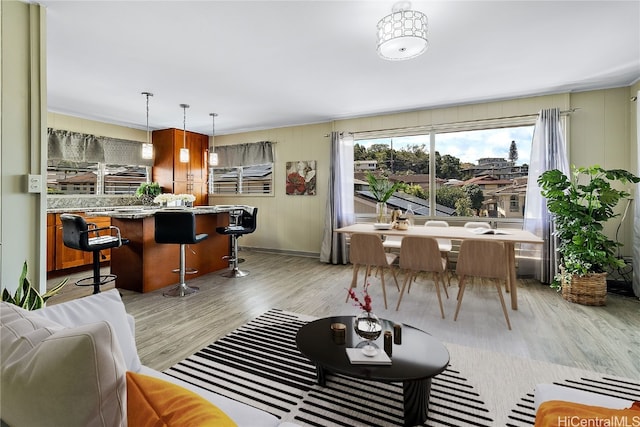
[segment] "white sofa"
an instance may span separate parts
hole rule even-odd
[[[1,358],[0,413],[3,423],[11,427],[62,426],[127,426],[126,371],[155,377],[193,391],[217,407],[239,426],[256,427],[296,426],[291,423],[281,423],[277,417],[263,411],[191,385],[142,365],[138,356],[135,341],[134,318],[126,313],[118,291],[113,290],[33,311],[28,311],[4,302],[0,302],[0,352]]]

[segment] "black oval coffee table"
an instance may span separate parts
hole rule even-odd
[[[421,425],[427,418],[429,396],[432,378],[446,369],[449,362],[449,352],[442,343],[424,331],[407,325],[402,325],[402,344],[393,344],[391,365],[366,365],[350,363],[345,349],[355,347],[363,340],[355,334],[353,327],[354,316],[338,316],[319,319],[302,326],[297,333],[296,340],[299,351],[316,365],[318,385],[325,386],[327,372],[338,373],[357,378],[386,382],[403,382],[404,418],[405,426]],[[331,328],[331,323],[342,323],[346,325],[345,341],[335,340]],[[383,331],[393,331],[394,322],[381,319]],[[383,351],[383,333],[374,343]]]

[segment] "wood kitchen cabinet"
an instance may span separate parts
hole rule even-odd
[[[47,269],[49,272],[49,261],[50,257],[55,270],[60,270],[74,267],[78,267],[88,265],[92,265],[93,259],[93,253],[69,248],[64,245],[63,236],[62,222],[60,218],[60,214],[55,214],[55,223],[54,230],[50,231],[48,226],[48,240],[51,239],[50,234],[54,234],[53,243],[49,241],[47,246],[49,251],[51,247],[55,248],[53,254],[47,254]],[[97,228],[107,227],[111,225],[111,218],[107,217],[86,217],[87,222],[96,224]],[[109,261],[111,257],[111,249],[100,251],[101,262]]]
[[[152,139],[154,146],[155,155],[152,175],[153,181],[158,182],[162,188],[162,192],[178,194],[184,193],[193,194],[196,198],[194,205],[208,205],[208,193],[207,186],[208,170],[207,161],[209,136],[187,131],[185,140],[185,134],[183,130],[172,128],[152,132]],[[189,163],[181,163],[179,157],[180,150],[183,146],[189,149]]]

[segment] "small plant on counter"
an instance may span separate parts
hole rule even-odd
[[[160,195],[162,190],[158,182],[151,182],[149,183],[142,183],[136,190],[135,195],[142,200],[144,204],[151,204],[156,196]]]
[[[68,278],[66,278],[42,295],[31,285],[27,277],[27,263],[25,260],[19,280],[19,284],[13,296],[5,287],[2,292],[2,300],[13,304],[28,310],[35,310],[43,307],[48,299],[55,295],[65,286],[68,281]]]

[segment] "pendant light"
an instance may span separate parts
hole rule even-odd
[[[212,166],[217,166],[218,164],[218,155],[215,151],[214,141],[215,131],[215,117],[219,115],[216,113],[210,113],[210,116],[212,116],[212,130],[211,145],[209,151],[209,165]]]
[[[186,110],[190,106],[187,104],[180,104],[180,107],[183,108],[183,148],[180,149],[179,157],[180,163],[189,163],[189,150],[186,146]]]
[[[150,139],[149,126],[149,97],[154,95],[149,92],[142,92],[142,95],[145,95],[146,99],[146,142],[142,144],[142,159],[153,159],[153,145]]]

